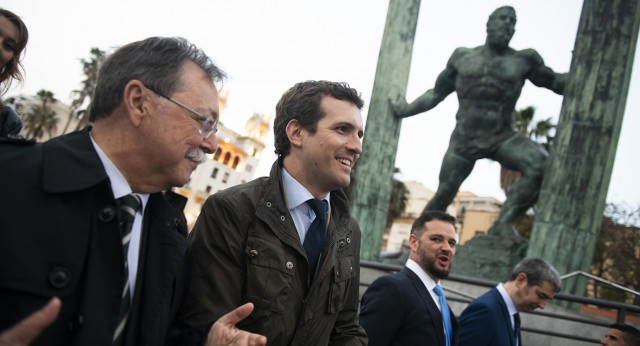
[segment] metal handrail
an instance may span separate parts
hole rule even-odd
[[[606,284],[626,292],[633,294],[637,296],[640,296],[640,292],[635,291],[633,290],[601,278],[585,272],[581,271],[575,271],[571,273],[570,273],[560,276],[561,281],[562,280],[573,277],[579,275],[585,276],[586,277]]]

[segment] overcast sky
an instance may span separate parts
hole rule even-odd
[[[387,0],[318,0],[278,1],[244,0],[222,1],[142,1],[132,0],[106,1],[4,0],[1,6],[20,15],[29,27],[30,36],[25,63],[27,79],[23,86],[14,87],[7,95],[34,94],[41,89],[51,90],[61,102],[70,103],[72,90],[79,88],[83,78],[79,59],[88,57],[91,46],[110,51],[115,47],[151,36],[183,36],[204,49],[232,78],[223,86],[229,93],[227,108],[222,115],[222,123],[241,133],[245,123],[254,112],[273,115],[275,106],[282,93],[298,81],[323,79],[347,82],[360,91],[365,102],[369,104],[388,4]],[[498,7],[508,5],[515,7],[518,21],[511,46],[516,49],[534,48],[538,51],[549,67],[558,72],[568,72],[582,5],[578,0],[490,0],[424,1],[421,5],[407,95],[410,102],[432,86],[456,46],[473,47],[484,44],[486,22],[490,13]],[[397,177],[403,180],[417,180],[434,191],[437,187],[440,164],[455,122],[457,99],[453,94],[431,111],[403,120],[396,165],[403,172]],[[638,181],[637,139],[633,138],[640,128],[639,66],[636,58],[623,125],[607,201],[636,206],[640,204],[640,185]],[[546,89],[539,89],[527,81],[516,108],[536,107],[536,120],[551,117],[557,122],[563,98]],[[504,200],[504,195],[499,187],[499,164],[482,159],[460,189]],[[256,174],[266,175],[275,157],[271,135]],[[362,110],[365,123],[368,109]]]

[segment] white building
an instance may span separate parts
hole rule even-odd
[[[208,196],[219,191],[251,180],[265,146],[264,141],[269,131],[270,125],[270,116],[255,114],[247,121],[244,132],[240,134],[220,124],[217,135],[218,141],[218,148],[215,154],[208,155],[208,160],[204,163],[199,165],[196,170],[192,173],[191,178],[187,184],[174,190],[188,198],[185,213],[190,229],[196,220],[202,206]]]
[[[454,200],[447,208],[447,213],[456,217],[457,221],[456,230],[456,237],[460,243],[469,239],[479,232],[486,233],[500,211],[501,202],[492,197],[480,197],[468,191],[459,191]],[[394,220],[388,232],[383,235],[382,251],[388,253],[395,253],[409,248],[409,237],[412,224],[422,212],[430,200],[436,193],[417,181],[406,181],[404,183],[409,192],[405,213],[401,217]]]

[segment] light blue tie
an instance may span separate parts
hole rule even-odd
[[[442,317],[445,329],[446,337],[446,345],[449,346],[451,345],[452,331],[452,327],[449,308],[447,304],[446,298],[442,288],[440,285],[436,285],[434,289],[435,293],[438,295],[440,304]]]

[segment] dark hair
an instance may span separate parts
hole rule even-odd
[[[27,45],[28,37],[28,31],[26,26],[19,16],[10,11],[0,8],[0,15],[6,18],[18,28],[19,37],[14,48],[14,56],[8,63],[3,66],[0,66],[0,95],[3,95],[9,88],[12,82],[12,79],[22,82],[24,77],[23,75],[24,71],[22,64],[22,60],[24,56],[23,51]]]
[[[520,273],[524,273],[527,277],[527,286],[542,286],[544,282],[548,282],[554,286],[555,292],[559,292],[562,287],[558,272],[547,262],[540,258],[531,257],[533,258],[527,258],[523,260],[513,268],[510,279],[510,281],[514,281]]]
[[[336,99],[350,102],[360,109],[365,105],[358,92],[346,83],[323,81],[304,81],[296,84],[284,93],[276,106],[276,113],[274,125],[275,153],[282,158],[288,155],[290,151],[290,143],[286,131],[286,127],[291,120],[297,120],[303,128],[313,134],[317,131],[317,122],[325,116],[320,108],[321,99],[325,96],[330,96]]]
[[[450,223],[455,227],[456,218],[442,211],[436,210],[430,210],[422,213],[414,222],[411,229],[411,234],[415,234],[419,238],[426,229],[426,222],[434,220],[438,220]]]
[[[190,61],[199,66],[208,76],[214,82],[222,81],[227,77],[202,50],[185,39],[180,37],[152,37],[144,40],[131,43],[119,48],[104,61],[100,69],[90,108],[90,121],[109,116],[117,106],[121,105],[125,85],[132,80],[139,80],[146,86],[165,95],[170,96],[182,87],[180,70],[185,62]]]
[[[626,344],[636,346],[640,345],[640,330],[630,325],[623,323],[614,323],[608,327],[619,330],[623,333],[623,337]]]

